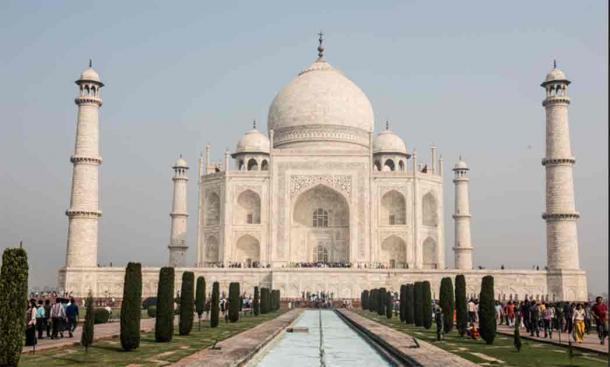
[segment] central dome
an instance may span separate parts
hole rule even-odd
[[[274,147],[297,143],[329,141],[342,142],[366,146],[370,144],[368,134],[373,131],[374,121],[373,109],[369,100],[362,90],[343,74],[321,58],[304,70],[278,93],[270,107],[268,117],[268,128],[274,130]]]

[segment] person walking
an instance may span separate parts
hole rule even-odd
[[[534,336],[534,333],[538,338],[539,336],[539,327],[540,317],[539,308],[536,301],[532,301],[529,309],[530,319],[530,336]]]
[[[43,305],[43,301],[39,299],[38,304],[38,306],[36,312],[36,328],[38,332],[38,339],[43,339],[43,332],[46,327],[45,322],[45,309]]]
[[[608,308],[606,304],[602,302],[602,297],[596,297],[596,302],[591,309],[593,318],[594,318],[599,339],[600,339],[600,344],[604,345],[605,339],[608,335],[608,331],[606,323],[607,323],[607,316]]]
[[[553,321],[553,320],[555,316],[554,311],[555,311],[553,307],[550,306],[552,305],[547,305],[545,308],[543,316],[544,330],[544,337],[547,338],[552,339]]]
[[[63,339],[63,331],[62,327],[63,321],[66,317],[64,308],[61,303],[61,299],[59,297],[55,299],[55,303],[52,307],[51,310],[52,334],[51,339],[58,339],[58,333]]]
[[[584,335],[585,329],[585,312],[582,304],[578,304],[575,309],[572,316],[573,320],[574,334],[574,338],[577,343],[582,343]]]
[[[70,301],[66,307],[67,328],[70,338],[73,337],[73,333],[77,326],[78,319],[79,315],[79,310],[78,306],[75,301],[74,298],[70,298]]]
[[[506,313],[509,327],[513,327],[514,326],[515,318],[515,303],[514,305],[513,301],[509,301],[506,307]]]
[[[468,319],[469,323],[471,323],[475,322],[476,310],[476,306],[473,299],[471,298],[468,303],[467,305],[468,307]]]
[[[434,318],[436,326],[436,330],[437,340],[438,341],[442,340],[444,338],[443,325],[444,325],[443,318],[442,308],[440,306],[436,306],[434,312]]]
[[[27,308],[25,322],[26,320],[25,342],[25,346],[34,346],[37,344],[36,333],[36,315],[37,311],[36,302],[34,299],[31,299]]]
[[[49,299],[46,299],[44,303],[44,313],[45,311],[44,323],[46,331],[46,337],[49,338],[51,337],[51,327],[52,325],[50,316],[51,312],[51,303]]]

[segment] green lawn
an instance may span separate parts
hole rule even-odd
[[[80,347],[68,347],[54,350],[38,352],[34,355],[28,354],[22,355],[19,365],[21,367],[36,366],[72,366],[84,364],[88,366],[124,366],[135,363],[139,366],[158,366],[174,362],[210,346],[216,341],[225,339],[276,317],[284,311],[278,311],[256,317],[252,316],[245,316],[236,323],[226,323],[222,320],[218,327],[213,329],[209,327],[209,321],[201,323],[202,327],[198,332],[198,324],[195,319],[193,330],[189,336],[179,336],[175,327],[176,333],[170,343],[156,343],[154,339],[154,332],[143,333],[141,337],[141,343],[139,348],[133,351],[127,352],[122,351],[119,338],[94,342],[87,353]]]
[[[430,343],[440,348],[458,355],[473,362],[488,365],[535,367],[583,366],[608,366],[608,359],[596,353],[586,353],[574,350],[574,357],[571,365],[566,348],[549,344],[532,341],[522,338],[522,349],[518,353],[513,346],[513,338],[498,334],[495,339],[493,345],[487,345],[483,340],[475,340],[465,337],[461,338],[455,330],[445,336],[443,341],[437,342],[435,325],[427,330],[422,327],[417,327],[400,323],[398,316],[388,320],[385,316],[380,316],[376,313],[367,311],[355,310],[358,314]],[[471,353],[479,353],[504,362],[489,361]]]

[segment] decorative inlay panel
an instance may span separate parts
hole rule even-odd
[[[351,199],[352,185],[351,176],[347,175],[292,175],[290,178],[290,191],[291,199],[306,189],[314,186],[318,184],[324,184],[346,194],[347,197]]]

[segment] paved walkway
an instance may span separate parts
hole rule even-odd
[[[36,351],[45,350],[70,346],[80,345],[82,330],[82,324],[84,320],[81,320],[72,338],[68,338],[68,333],[64,332],[64,338],[56,339],[51,339],[46,337],[46,333],[44,333],[45,337],[44,339],[39,339],[36,347]],[[113,322],[95,325],[94,330],[94,340],[110,338],[115,337],[120,335],[120,322]],[[140,328],[142,332],[153,331],[155,323],[155,318],[149,318],[147,319],[141,319]],[[32,352],[32,347],[23,347],[22,353]]]
[[[592,329],[591,334],[587,335],[585,334],[583,342],[580,344],[575,342],[572,337],[572,345],[575,349],[579,349],[585,351],[590,351],[608,354],[609,351],[608,346],[608,341],[606,338],[606,344],[601,345],[596,331]],[[540,337],[532,336],[528,333],[525,328],[520,328],[520,334],[521,338],[559,345],[567,346],[568,344],[569,335],[566,333],[561,333],[561,343],[559,340],[559,333],[554,331],[551,339],[547,338],[544,338],[544,331],[539,332]],[[513,336],[514,332],[514,328],[503,325],[498,325],[497,332],[501,334]]]
[[[393,347],[399,352],[423,366],[430,367],[474,367],[478,365],[459,356],[441,349],[420,339],[415,342],[413,338],[406,334],[361,316],[353,312],[341,309],[338,311],[354,322],[365,328],[372,334]]]
[[[171,365],[175,367],[197,367],[201,366],[212,367],[218,367],[237,366],[241,365],[247,361],[278,334],[293,322],[301,313],[303,309],[294,309],[285,313],[274,319],[265,322],[253,328],[240,333],[232,337],[217,343],[216,345],[220,349],[207,348],[183,359]]]

